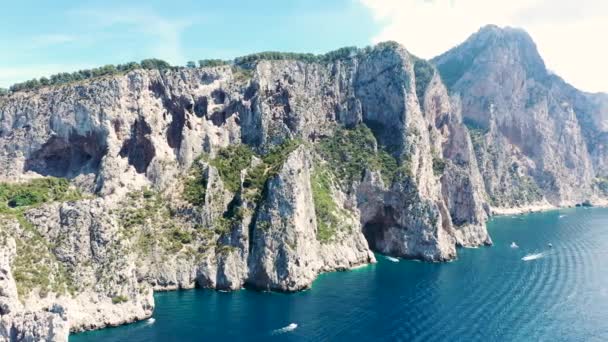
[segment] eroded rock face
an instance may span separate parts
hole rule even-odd
[[[19,301],[16,284],[10,266],[14,259],[16,252],[15,240],[11,237],[1,236],[2,247],[0,250],[0,341],[39,341],[43,340],[54,341],[68,341],[69,327],[68,319],[62,307],[56,304],[44,310],[38,310],[32,311],[23,309],[23,304]]]
[[[277,176],[269,181],[266,188],[267,194],[256,216],[255,227],[252,239],[252,252],[249,258],[249,266],[251,271],[249,281],[251,285],[259,288],[276,289],[292,291],[308,287],[317,275],[321,265],[317,257],[319,244],[316,237],[316,219],[310,181],[310,157],[302,147],[292,153]]]
[[[480,32],[461,47],[435,60],[443,76],[396,44],[386,43],[333,61],[305,62],[292,60],[258,61],[249,69],[227,66],[166,71],[138,70],[122,75],[10,95],[0,101],[0,180],[13,182],[46,175],[66,177],[88,194],[85,198],[27,209],[20,222],[12,218],[1,221],[0,232],[16,240],[0,251],[0,336],[61,339],[70,331],[102,328],[149,317],[154,307],[152,292],[197,287],[234,290],[249,286],[264,290],[293,291],[309,288],[319,273],[347,269],[375,262],[372,250],[399,257],[436,261],[454,260],[457,246],[471,247],[492,243],[484,225],[493,206],[514,207],[537,202],[568,203],[596,195],[592,187],[593,177],[606,177],[605,97],[579,93],[548,75],[529,40],[517,32],[491,29]],[[350,179],[340,179],[327,165],[344,161],[329,159],[318,147],[340,129],[367,125],[373,133],[372,152],[385,151],[383,165],[366,165]],[[23,265],[14,258],[25,251],[23,241],[38,242],[53,277],[49,281],[56,287],[44,293],[36,289],[20,294],[11,273]],[[236,176],[217,159],[227,147],[243,143],[254,157],[241,155],[232,158],[250,158]],[[285,143],[297,141],[299,146],[286,152],[277,152]],[[317,186],[319,172],[326,172],[323,190]],[[393,174],[386,174],[394,161]]]
[[[558,77],[548,72],[530,37],[521,30],[488,26],[478,32],[458,47],[433,60],[441,72],[451,91],[459,95],[465,122],[475,131],[473,135],[480,170],[485,182],[485,187],[493,206],[502,207],[522,206],[536,202],[548,202],[554,205],[567,205],[594,197],[592,186],[595,177],[602,174],[603,152],[606,143],[605,128],[598,124],[606,116],[601,104],[601,96],[588,95],[574,89]]]

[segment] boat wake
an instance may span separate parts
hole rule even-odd
[[[273,335],[280,334],[288,332],[295,330],[298,326],[298,324],[294,323],[292,323],[282,328],[274,330],[272,333]]]
[[[566,215],[564,214],[560,215],[559,214],[559,219],[566,217]]]
[[[146,320],[146,325],[151,325],[155,323],[155,318],[148,318],[150,319]]]
[[[524,261],[529,261],[538,259],[543,258],[546,254],[542,252],[541,253],[537,253],[525,255],[525,256],[520,259]]]
[[[389,256],[385,256],[386,259],[392,262],[399,262],[399,259],[394,257]]]

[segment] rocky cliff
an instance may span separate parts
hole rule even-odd
[[[605,177],[605,97],[581,94],[547,72],[526,34],[487,27],[460,47],[435,60],[439,71],[428,62],[417,58],[397,44],[389,43],[317,60],[265,60],[214,67],[160,71],[144,70],[0,97],[0,211],[2,215],[0,230],[5,242],[0,253],[0,315],[0,339],[66,339],[68,332],[111,326],[149,317],[154,309],[152,291],[199,287],[233,290],[248,286],[264,290],[293,291],[309,288],[319,273],[351,268],[375,262],[373,251],[399,257],[436,261],[454,260],[457,246],[471,247],[492,243],[484,225],[492,206],[512,207],[540,201],[562,204],[598,196],[597,178]],[[504,50],[481,48],[496,43]]]
[[[525,206],[534,203],[545,202],[554,205],[571,205],[596,196],[595,185],[598,179],[605,176],[606,160],[607,128],[605,123],[608,112],[605,95],[594,95],[580,92],[547,70],[530,36],[522,30],[509,28],[504,29],[487,25],[461,45],[433,60],[451,92],[459,97],[465,122],[471,130],[479,166],[491,204],[497,207]]]

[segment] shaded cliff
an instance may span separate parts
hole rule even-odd
[[[471,130],[479,166],[491,204],[498,207],[524,206],[532,203],[545,201],[555,205],[570,205],[595,196],[594,183],[596,178],[605,176],[606,146],[607,141],[605,119],[607,114],[604,95],[594,95],[580,92],[546,69],[533,41],[525,31],[509,28],[502,29],[495,26],[487,26],[472,36],[467,41],[433,60],[450,90],[460,101],[465,122]]]

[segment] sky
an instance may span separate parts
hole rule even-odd
[[[79,0],[21,0],[4,2],[0,14],[0,87],[7,87],[14,83],[55,73],[139,60],[152,57],[164,59],[175,65],[183,65],[188,61],[209,58],[229,59],[250,53],[271,50],[321,53],[345,46],[364,46],[387,40],[394,40],[404,44],[409,51],[421,57],[431,58],[457,45],[486,24],[521,27],[531,34],[549,68],[580,89],[592,92],[608,92],[608,46],[605,42],[608,31],[608,1],[604,0],[257,0],[173,0],[169,1],[151,0]]]

